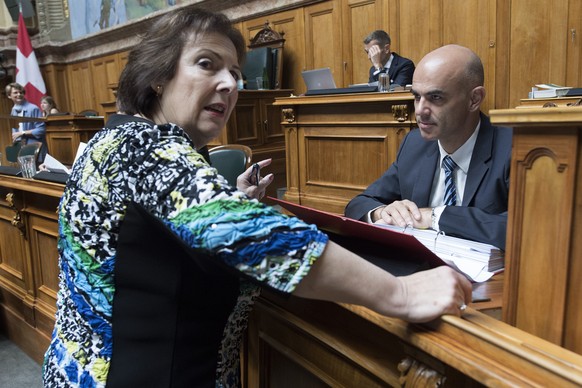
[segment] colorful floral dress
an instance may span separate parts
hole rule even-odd
[[[157,126],[145,120],[126,115],[113,115],[106,128],[96,134],[74,166],[59,207],[59,263],[60,267],[56,322],[50,346],[45,356],[43,375],[45,385],[50,387],[67,386],[97,387],[106,385],[114,350],[112,313],[116,294],[115,272],[118,238],[129,205],[137,204],[162,223],[166,229],[193,251],[220,262],[255,283],[286,293],[291,293],[323,251],[328,238],[314,227],[295,218],[286,216],[231,187],[196,151],[191,141],[181,128],[171,124]],[[240,294],[224,328],[221,342],[217,345],[216,386],[238,385],[238,345],[245,326],[247,312],[256,288],[243,283]]]

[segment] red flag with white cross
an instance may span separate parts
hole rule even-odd
[[[21,11],[19,15],[17,38],[16,63],[16,82],[22,85],[25,90],[25,98],[30,102],[40,107],[40,100],[46,93],[46,88],[30,39]]]

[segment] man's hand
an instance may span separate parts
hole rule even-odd
[[[418,208],[414,202],[407,200],[400,201],[396,201],[384,207],[379,208],[373,211],[371,215],[372,222],[389,224],[390,225],[397,225],[401,227],[412,226],[416,228],[423,229],[430,228],[431,224],[431,208]]]
[[[381,69],[382,65],[381,61],[382,51],[379,45],[374,45],[369,48],[368,53],[368,57],[376,69]]]
[[[17,140],[16,139],[20,138],[21,136],[25,135],[25,132],[23,131],[21,132],[13,132],[12,134],[12,138],[13,142]]]

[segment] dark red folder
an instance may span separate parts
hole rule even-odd
[[[331,239],[343,246],[359,254],[373,262],[377,265],[397,275],[411,273],[423,269],[431,268],[447,264],[420,242],[412,235],[391,230],[345,217],[274,198],[268,198],[307,223],[314,224],[321,230],[329,234]]]

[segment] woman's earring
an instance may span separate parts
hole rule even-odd
[[[157,85],[156,88],[156,93],[159,98],[162,95],[163,91],[163,86],[161,85]]]

